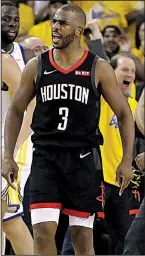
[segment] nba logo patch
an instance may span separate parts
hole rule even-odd
[[[90,71],[76,70],[75,71],[75,75],[82,76],[90,76]]]

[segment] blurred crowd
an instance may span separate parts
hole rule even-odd
[[[57,1],[13,0],[18,3],[19,7],[20,21],[20,26],[19,33],[15,41],[21,44],[24,48],[28,48],[32,50],[35,56],[37,56],[52,47],[51,30],[51,21],[58,8],[67,3],[72,3],[76,4],[82,8],[86,14],[87,18],[87,23],[82,40],[82,46],[110,62],[116,73],[118,80],[122,79],[126,85],[128,95],[135,100],[138,101],[139,99],[145,84],[144,77],[144,61],[145,47],[144,38],[145,26],[144,3],[143,1],[62,1]],[[116,240],[116,236],[111,234],[111,236],[109,226],[102,219],[95,222],[94,232],[94,236],[97,241],[95,245],[96,254],[115,254],[115,252],[111,249],[110,236],[114,238],[113,243],[115,249]],[[67,216],[62,215],[60,218],[60,222],[57,233],[56,238],[58,253],[63,255],[63,249],[66,255],[73,254],[73,250],[70,244],[71,241],[67,230],[68,224]],[[130,75],[131,87],[127,87],[129,82],[125,80],[125,75],[126,70],[120,71],[115,64],[115,56],[121,53],[132,58],[135,64],[135,75]],[[136,127],[135,150],[135,156],[140,153],[144,152],[144,138]],[[28,208],[29,189],[26,183],[24,206],[25,214],[24,219],[32,233],[32,229]],[[7,245],[6,254],[13,254],[7,240]],[[143,197],[143,184],[141,188],[136,188]],[[113,119],[111,125],[116,125],[115,120]],[[137,207],[138,208],[142,200],[139,200]],[[134,72],[129,65],[130,72]],[[133,168],[137,168],[135,163]],[[118,72],[124,72],[123,75]],[[134,218],[134,214],[132,214],[132,219]],[[138,193],[134,195],[137,197]],[[98,247],[99,242],[101,246]],[[102,128],[104,123],[103,121]]]

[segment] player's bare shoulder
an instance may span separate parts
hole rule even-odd
[[[108,71],[108,69],[112,69],[110,63],[109,65],[108,61],[102,58],[99,58],[97,62],[96,63],[96,70],[99,74],[101,71],[101,75],[103,71],[104,72],[107,68]]]
[[[96,75],[95,74],[96,78],[96,86],[97,86],[99,82],[104,82],[102,81],[107,80],[109,74],[113,72],[111,71],[113,71],[111,65],[108,63],[109,62],[101,58],[99,58],[96,63],[96,73],[95,71]]]
[[[27,63],[26,65],[28,65],[28,64],[33,67],[38,67],[38,56],[34,56],[36,57],[31,58]]]
[[[99,57],[99,58],[96,64],[98,68],[99,67],[102,68],[110,66],[110,65],[107,60],[104,59]]]
[[[2,65],[7,64],[7,65],[10,64],[10,65],[16,62],[12,57],[10,54],[4,53],[2,55]]]
[[[26,65],[22,74],[22,76],[25,75],[27,79],[28,76],[29,77],[33,78],[34,82],[37,75],[38,69],[38,57],[34,57],[28,61]]]

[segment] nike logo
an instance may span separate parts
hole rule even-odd
[[[45,70],[44,73],[46,75],[50,74],[57,71],[58,70],[49,71]]]
[[[83,158],[92,153],[90,152],[88,153],[83,155],[81,152],[80,156],[81,160]]]

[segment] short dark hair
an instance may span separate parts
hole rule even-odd
[[[77,17],[80,17],[85,28],[86,22],[86,15],[84,11],[78,6],[74,4],[67,4],[61,7],[61,9],[65,11],[70,11],[75,13],[79,16]]]
[[[67,4],[67,1],[63,0],[51,0],[49,4],[49,5],[57,3],[60,3],[64,5]]]
[[[110,64],[114,70],[118,67],[118,60],[123,57],[132,59],[134,62],[134,59],[131,53],[126,52],[123,52],[119,53],[113,56],[110,61]]]
[[[1,3],[1,7],[4,6],[13,6],[17,8],[19,7],[19,4],[17,0],[2,0]]]
[[[120,35],[121,35],[121,31],[120,28],[114,25],[107,25],[107,27],[106,25],[102,31],[102,33],[103,37],[105,33],[108,28],[110,28],[114,29],[117,34]]]
[[[84,36],[89,33],[92,33],[91,29],[87,27],[87,28],[84,29]]]

